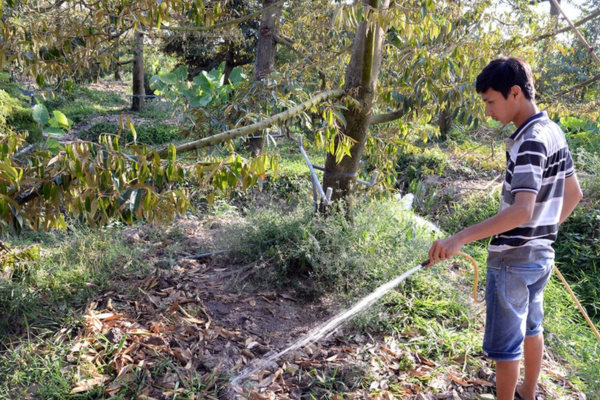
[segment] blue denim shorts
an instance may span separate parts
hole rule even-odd
[[[524,338],[536,336],[543,331],[541,324],[544,316],[543,305],[543,291],[550,277],[554,264],[554,259],[542,259],[533,264],[514,266],[507,266],[503,264],[499,267],[488,265],[486,291],[486,322],[483,346],[483,352],[486,357],[496,361],[507,361],[520,360],[523,352]]]

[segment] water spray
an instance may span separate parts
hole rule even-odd
[[[354,317],[361,311],[367,308],[380,299],[410,276],[431,263],[427,260],[390,281],[380,286],[373,292],[364,298],[351,308],[341,312],[316,328],[312,331],[283,350],[277,353],[272,351],[268,353],[261,359],[249,364],[238,373],[231,381],[231,386],[239,386],[241,382],[249,376],[258,372],[288,353],[292,351],[318,341],[328,336],[337,328]],[[594,333],[600,342],[600,335],[597,330],[559,270],[555,266],[554,269],[562,281],[570,295]],[[470,261],[474,268],[474,275],[473,298],[476,303],[481,303],[477,295],[479,276],[479,271],[477,263],[470,255],[459,251],[456,255],[460,255]]]

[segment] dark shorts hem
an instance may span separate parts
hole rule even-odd
[[[542,333],[543,333],[543,327],[539,327],[538,329],[532,330],[527,330],[525,336],[526,338],[533,337],[534,337]]]
[[[487,358],[497,362],[500,361],[516,361],[521,360],[522,356],[522,352],[512,353],[500,352],[486,351],[484,348],[483,353],[483,355]]]

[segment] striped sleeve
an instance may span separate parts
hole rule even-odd
[[[517,152],[511,182],[511,193],[523,192],[524,191],[537,194],[542,186],[544,171],[547,158],[547,150],[543,143],[532,138],[522,143]]]
[[[574,175],[575,171],[574,164],[570,151],[567,151],[566,163],[565,172],[565,177],[570,177],[570,176]]]

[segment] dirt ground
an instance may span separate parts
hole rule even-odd
[[[331,317],[332,304],[303,302],[290,290],[253,290],[243,284],[255,265],[226,265],[211,257],[196,257],[198,248],[205,248],[211,233],[200,221],[184,219],[178,225],[185,235],[176,241],[167,237],[154,242],[150,231],[138,228],[125,231],[123,237],[126,242],[149,247],[147,258],[153,272],[146,276],[131,276],[119,283],[123,290],[104,293],[91,301],[85,311],[85,324],[74,339],[69,357],[73,370],[80,371],[82,378],[74,387],[72,393],[82,393],[100,385],[106,397],[125,392],[138,399],[170,399],[177,394],[199,399],[278,399],[343,398],[334,393],[345,392],[344,398],[367,399],[493,399],[494,374],[490,363],[483,359],[475,359],[476,370],[463,370],[464,359],[436,362],[405,348],[375,332],[365,335],[354,332],[347,326],[319,343],[312,343],[273,360],[265,361],[269,356],[281,351]],[[559,362],[548,352],[544,365],[544,373],[553,373],[561,386],[574,388],[566,378],[556,373]],[[542,387],[538,400],[554,399],[551,387]],[[230,382],[241,372],[256,370],[234,386]],[[584,395],[574,391],[572,399],[585,399]],[[369,377],[370,387],[363,387],[365,377]],[[169,246],[177,246],[176,255],[169,251]]]

